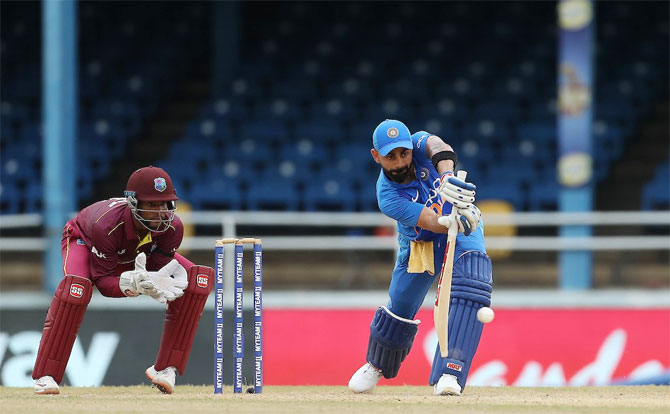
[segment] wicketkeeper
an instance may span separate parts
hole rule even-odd
[[[161,168],[149,166],[134,171],[129,178],[123,198],[114,198],[97,202],[85,208],[65,225],[61,245],[63,261],[63,277],[56,290],[48,311],[32,376],[35,380],[34,391],[38,394],[59,394],[59,389],[74,342],[95,286],[102,295],[110,297],[134,297],[147,294],[167,307],[162,338],[154,364],[146,369],[146,376],[163,392],[169,394],[174,392],[176,374],[183,375],[199,321],[207,298],[212,288],[214,273],[212,268],[194,264],[176,252],[182,241],[184,225],[175,214],[177,195],[170,176]]]
[[[490,305],[492,286],[492,267],[484,245],[483,224],[480,211],[474,204],[476,186],[454,176],[457,158],[452,148],[438,137],[422,130],[412,134],[402,122],[395,120],[385,120],[374,130],[372,156],[382,168],[376,186],[378,205],[383,213],[397,221],[399,247],[390,285],[387,305],[378,308],[372,320],[366,363],[354,373],[349,382],[349,389],[358,393],[371,391],[382,376],[388,379],[397,376],[401,364],[409,353],[420,322],[414,318],[430,287],[440,272],[445,250],[447,227],[442,226],[441,216],[455,212],[459,232],[455,248],[449,318],[448,357],[442,359],[438,343],[429,380],[436,395],[460,395],[465,386],[471,362],[477,349],[483,326],[476,318],[478,308]]]

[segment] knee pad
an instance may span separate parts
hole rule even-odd
[[[483,324],[477,320],[476,313],[482,306],[490,306],[492,287],[492,267],[490,259],[486,254],[478,251],[469,251],[460,256],[454,264],[448,323],[449,323],[449,358],[441,358],[438,345],[434,358],[429,383],[433,386],[443,374],[448,373],[456,376],[462,388],[464,388],[471,362],[476,351],[483,328]]]
[[[91,281],[84,277],[73,275],[67,275],[60,281],[48,310],[32,375],[34,380],[46,375],[52,376],[57,383],[61,383],[72,349],[75,340],[91,297],[93,288]]]
[[[157,357],[154,365],[156,370],[161,370],[173,365],[177,369],[179,374],[183,375],[192,346],[197,329],[205,304],[214,284],[214,270],[206,266],[193,265],[188,269],[188,285],[182,297],[169,303],[164,324],[162,338]]]
[[[408,354],[410,350],[417,332],[420,321],[402,318],[394,314],[382,305],[376,312],[370,327],[370,336],[367,355],[367,361],[377,368],[380,369],[384,377],[388,379],[397,376],[401,364]]]

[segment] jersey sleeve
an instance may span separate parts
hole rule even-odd
[[[413,143],[413,152],[412,156],[414,161],[422,165],[426,164],[431,162],[426,153],[427,138],[433,135],[425,131],[420,131],[413,134],[411,138]]]
[[[390,189],[386,189],[378,199],[378,204],[382,213],[404,225],[411,227],[416,226],[421,212],[424,206],[420,203],[414,202],[409,199],[403,197],[396,192]]]
[[[176,215],[169,229],[157,237],[156,243],[147,259],[147,270],[152,271],[157,271],[174,259],[174,255],[182,242],[184,229],[181,220]]]
[[[115,243],[113,237],[107,234],[107,230],[102,226],[95,226],[93,229],[90,242],[91,246],[90,271],[94,281],[96,277],[111,276],[117,276],[116,271],[118,260],[118,256]]]
[[[117,247],[113,236],[109,235],[104,226],[94,226],[91,236],[91,246],[89,266],[92,281],[103,296],[112,297],[123,297],[125,296],[119,287],[118,277],[120,273],[118,267],[118,258]]]

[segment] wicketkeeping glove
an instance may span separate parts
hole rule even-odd
[[[445,202],[448,202],[457,208],[468,208],[472,206],[475,200],[476,187],[473,183],[468,183],[454,176],[452,172],[446,172],[441,176],[440,185],[437,191]]]
[[[157,292],[151,297],[162,303],[168,301],[172,301],[182,296],[188,284],[187,272],[184,267],[177,262],[178,261],[174,259],[159,270],[155,272],[148,272],[150,280],[157,287]]]
[[[146,255],[143,253],[139,253],[135,260],[135,269],[130,271],[122,272],[119,278],[119,286],[121,290],[126,296],[135,297],[141,294],[148,295],[153,295],[157,293],[157,289],[153,282],[151,281],[148,273],[146,270]]]

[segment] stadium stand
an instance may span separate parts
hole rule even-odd
[[[211,95],[179,136],[166,136],[167,154],[152,161],[170,170],[182,197],[197,209],[247,209],[375,211],[374,184],[379,171],[369,154],[371,132],[383,118],[400,118],[413,130],[427,130],[443,136],[459,152],[462,166],[479,186],[478,198],[509,201],[515,210],[555,210],[559,187],[556,182],[556,19],[554,2],[361,3],[253,2],[240,4],[242,55],[227,88]],[[80,102],[78,186],[80,204],[94,196],[98,184],[108,179],[116,164],[142,136],[147,123],[185,78],[190,66],[203,63],[189,58],[204,47],[202,27],[208,13],[204,3],[174,7],[132,3],[130,13],[107,2],[82,3],[80,14]],[[596,185],[605,185],[615,165],[652,113],[655,103],[668,101],[668,3],[620,2],[596,6],[596,87],[593,141]],[[39,211],[41,205],[40,45],[39,21],[39,3],[13,3],[3,6],[2,26],[1,161],[0,212],[9,213]],[[639,191],[643,208],[667,208],[668,162]]]

